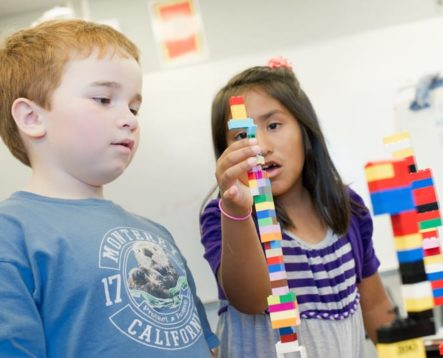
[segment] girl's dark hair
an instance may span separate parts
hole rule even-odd
[[[227,146],[227,123],[230,115],[229,98],[243,93],[252,89],[260,89],[281,103],[297,120],[301,128],[305,157],[305,161],[302,174],[302,181],[305,188],[309,191],[316,209],[324,222],[336,233],[340,235],[346,233],[351,218],[351,206],[348,189],[343,183],[337,170],[330,157],[316,113],[308,97],[301,88],[297,79],[291,69],[286,67],[271,68],[266,66],[257,66],[245,70],[232,78],[224,87],[219,90],[212,103],[212,116],[211,120],[213,145],[216,159],[223,153]],[[278,220],[284,228],[296,227],[277,198],[274,198]]]

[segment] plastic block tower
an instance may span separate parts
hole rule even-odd
[[[264,157],[257,155],[258,164],[248,172],[248,184],[254,200],[254,206],[258,224],[260,240],[264,246],[272,292],[268,299],[268,309],[273,329],[278,329],[280,339],[276,344],[277,358],[284,358],[286,353],[297,353],[300,358],[307,358],[305,348],[298,343],[295,327],[301,323],[295,294],[289,290],[283,258],[281,229],[277,220],[270,180],[267,175],[266,171],[262,170],[261,166],[264,162]],[[228,122],[228,130],[245,129],[248,138],[255,138],[256,132],[256,127],[253,119],[248,118],[243,97],[239,96],[230,97],[231,118]]]
[[[441,223],[437,200],[430,170],[417,171],[415,160],[407,132],[384,138],[385,143],[391,150],[393,159],[382,161],[370,162],[364,167],[374,215],[390,214],[391,223],[402,285],[402,295],[407,318],[398,317],[391,325],[379,329],[377,349],[380,358],[425,358],[426,354],[421,337],[435,333],[433,307],[442,304],[443,284],[443,258],[441,254],[437,228]]]

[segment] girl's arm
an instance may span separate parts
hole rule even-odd
[[[376,332],[379,327],[390,324],[396,318],[392,304],[385,290],[378,271],[372,275],[364,279],[358,284],[358,288],[361,298],[361,304],[364,322],[365,327],[367,334],[375,345],[377,342],[377,337]]]
[[[222,240],[221,262],[217,275],[220,283],[231,304],[240,311],[244,313],[254,314],[263,312],[267,306],[267,297],[271,292],[266,261],[254,223],[251,217],[241,221],[233,220],[222,214],[221,218]],[[253,201],[247,182],[247,173],[256,163],[255,157],[260,151],[256,140],[246,139],[232,143],[220,157],[217,162],[216,175],[221,194],[221,203],[223,210],[233,216],[244,217],[251,209]]]
[[[253,314],[262,313],[267,307],[267,297],[271,291],[266,261],[252,217],[245,221],[234,221],[226,217],[222,214],[221,218],[222,232],[222,245],[221,262],[218,274],[218,278],[224,291],[230,302],[235,308],[244,313]]]

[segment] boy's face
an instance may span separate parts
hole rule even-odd
[[[116,55],[98,59],[93,55],[84,59],[73,59],[66,64],[60,85],[54,92],[51,101],[51,109],[45,112],[47,151],[46,157],[50,162],[45,165],[68,184],[72,181],[90,186],[100,186],[114,180],[124,171],[131,161],[137,149],[139,140],[139,129],[136,115],[141,103],[142,73],[139,64],[132,58],[123,58]]]

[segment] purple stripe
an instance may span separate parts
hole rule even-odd
[[[300,313],[300,317],[304,319],[318,319],[333,320],[337,320],[344,319],[349,317],[357,310],[359,303],[359,298],[357,297],[354,301],[347,305],[343,309],[337,310],[311,310],[305,311]]]
[[[285,263],[286,271],[308,271],[310,270],[314,272],[330,271],[335,269],[344,264],[352,260],[353,260],[353,255],[351,250],[349,252],[334,260],[327,263],[314,264],[310,264],[307,262],[289,263]]]
[[[313,278],[307,278],[299,279],[297,278],[288,280],[288,286],[291,288],[314,287],[318,287],[321,288],[330,286],[333,287],[338,284],[342,283],[349,278],[353,277],[355,274],[354,268],[352,268],[333,278],[318,279],[316,280]]]
[[[336,293],[328,294],[324,295],[314,294],[301,294],[297,294],[297,300],[299,304],[314,302],[319,303],[327,303],[334,302],[338,303],[349,296],[354,293],[356,289],[356,285],[351,285],[343,290]]]

